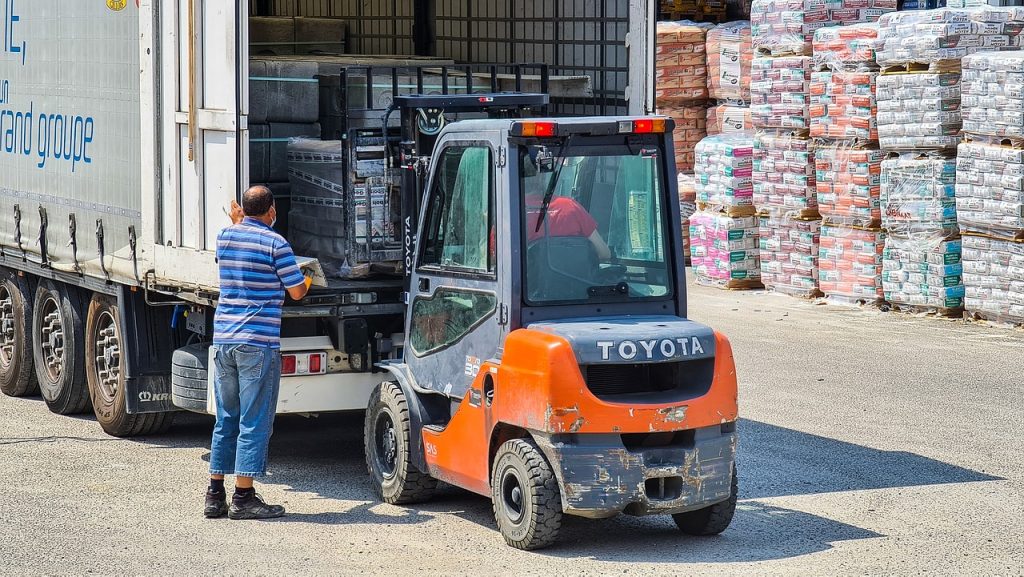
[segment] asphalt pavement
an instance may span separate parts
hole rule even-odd
[[[202,519],[201,513],[212,418],[183,414],[165,436],[123,441],[105,436],[91,417],[61,417],[49,413],[41,400],[0,398],[0,575],[79,574],[120,575],[341,575],[364,574],[407,575],[1024,575],[1024,331],[814,304],[776,295],[693,288],[690,297],[691,317],[724,331],[733,341],[740,379],[740,502],[732,527],[716,538],[683,537],[668,518],[566,519],[557,546],[532,554],[509,549],[497,533],[488,500],[449,487],[430,503],[405,508],[374,501],[363,463],[360,415],[279,418],[271,447],[271,475],[258,488],[268,501],[286,504],[289,516],[265,523]]]

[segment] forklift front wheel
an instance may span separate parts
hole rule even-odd
[[[498,528],[509,546],[524,550],[533,550],[549,546],[556,540],[563,514],[560,493],[557,480],[548,462],[534,443],[526,439],[512,439],[502,445],[495,456],[491,479],[491,488],[493,508]]]
[[[426,501],[433,495],[438,482],[412,465],[410,451],[410,420],[408,403],[402,390],[396,382],[385,382],[374,389],[365,418],[364,439],[364,449],[368,470],[373,481],[375,492],[382,501],[392,504],[404,504]]]
[[[720,534],[730,525],[735,512],[738,494],[738,479],[734,468],[731,485],[731,494],[729,499],[702,509],[673,515],[673,519],[681,531],[689,535],[702,536],[710,536]]]

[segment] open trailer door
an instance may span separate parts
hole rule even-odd
[[[147,51],[147,26],[153,48],[159,51],[159,57],[149,57],[151,79],[160,78],[159,82],[148,83],[144,67],[143,85],[152,87],[154,118],[159,118],[149,141],[159,144],[154,163],[156,190],[147,198],[152,202],[147,230],[153,242],[152,264],[155,284],[194,284],[196,288],[216,288],[217,274],[214,255],[217,233],[230,222],[226,211],[248,180],[248,133],[246,119],[248,66],[242,64],[247,61],[247,3],[218,0],[150,0],[150,19],[143,24],[142,52]]]

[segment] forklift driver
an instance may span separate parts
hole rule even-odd
[[[526,189],[525,197],[528,239],[531,243],[545,236],[556,237],[580,237],[588,239],[593,247],[599,261],[607,261],[611,259],[611,252],[607,244],[597,229],[597,223],[584,207],[572,198],[564,196],[554,196],[549,202],[544,222],[539,228],[538,223],[544,203],[544,195],[553,175],[542,173],[538,170],[532,155],[523,159],[523,182]]]

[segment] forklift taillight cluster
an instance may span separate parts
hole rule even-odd
[[[552,137],[556,136],[557,128],[557,124],[553,122],[525,122],[521,124],[521,136],[526,137],[540,137],[538,138]]]
[[[314,375],[321,374],[325,374],[327,370],[326,353],[320,352],[315,353],[296,353],[282,354],[281,359],[281,372],[282,376]]]
[[[641,119],[631,121],[619,121],[619,133],[651,134],[652,133],[664,133],[666,130],[666,123],[665,119],[651,118]]]
[[[577,134],[607,135],[618,134],[646,134],[665,133],[668,127],[666,118],[641,118],[632,120],[609,121],[590,123],[573,122],[563,123],[548,121],[530,121],[516,123],[512,130],[512,135],[530,138],[552,138],[560,135]]]

